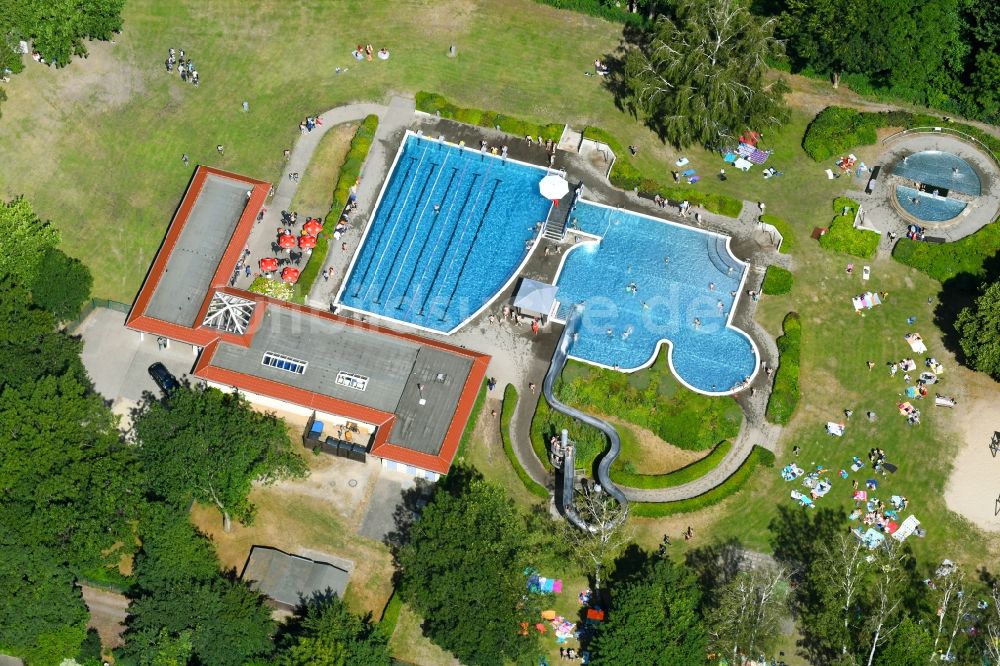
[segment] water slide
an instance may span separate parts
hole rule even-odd
[[[578,305],[571,311],[543,382],[543,394],[552,408],[564,414],[598,429],[606,435],[610,442],[610,447],[599,463],[597,471],[597,480],[601,487],[623,507],[627,509],[628,502],[624,494],[610,479],[609,471],[612,464],[620,453],[621,443],[618,433],[609,423],[564,404],[556,398],[553,392],[554,383],[566,364],[569,350],[579,326],[583,310],[582,306]],[[589,529],[573,508],[575,456],[573,447],[566,447],[567,452],[563,465],[562,501],[565,515],[568,520],[581,529]],[[567,434],[564,430],[563,442],[565,445]]]

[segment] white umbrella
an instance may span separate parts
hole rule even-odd
[[[539,184],[539,191],[542,196],[550,200],[557,201],[563,198],[569,191],[569,184],[564,178],[558,175],[552,174],[544,177]]]

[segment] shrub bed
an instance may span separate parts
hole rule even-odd
[[[533,136],[558,141],[565,127],[561,124],[540,125],[494,112],[471,108],[464,108],[454,105],[441,95],[420,90],[416,95],[416,110],[469,124],[491,128],[495,128],[518,137]]]
[[[508,384],[504,392],[500,420],[501,436],[504,452],[518,477],[527,490],[532,494],[542,499],[548,499],[549,493],[547,489],[533,480],[523,467],[515,454],[510,436],[510,424],[517,405],[518,395],[516,388],[512,385]]]
[[[480,414],[484,406],[487,397],[488,389],[487,383],[488,379],[484,379],[474,404],[471,411],[456,453],[455,459],[458,460],[463,458],[468,445],[476,429]]]
[[[684,467],[669,473],[652,475],[633,472],[628,470],[628,462],[618,458],[611,467],[610,474],[611,478],[615,483],[632,488],[649,489],[676,487],[690,482],[702,477],[717,466],[732,448],[731,442],[727,440],[718,444],[707,456]]]
[[[251,292],[260,294],[286,301],[291,300],[294,291],[292,286],[284,282],[261,275],[255,278],[248,289]]]
[[[879,233],[855,228],[853,224],[859,205],[856,201],[842,197],[834,200],[833,207],[836,214],[827,232],[819,238],[820,246],[826,249],[841,252],[862,258],[870,258],[874,256],[877,250],[881,237]]]
[[[628,158],[629,153],[626,146],[619,142],[617,138],[601,128],[589,126],[582,131],[585,138],[607,144],[615,154],[616,158],[609,175],[609,181],[615,186],[625,190],[634,190],[638,188],[641,195],[651,198],[657,194],[674,203],[686,200],[711,212],[734,218],[738,217],[742,209],[742,201],[727,195],[710,193],[690,188],[679,187],[674,184],[647,177],[637,170]]]
[[[766,407],[766,417],[773,423],[783,425],[789,422],[801,396],[799,386],[801,331],[801,321],[797,312],[789,312],[783,320],[783,335],[776,340],[779,353],[779,365],[775,373],[774,386]]]
[[[379,623],[379,629],[383,631],[385,636],[391,638],[395,630],[398,620],[402,605],[400,597],[394,590],[383,610]]]
[[[776,266],[768,266],[762,286],[763,293],[769,295],[779,295],[788,294],[791,290],[793,283],[793,276],[791,272],[783,268]]]
[[[319,275],[326,260],[329,244],[336,223],[347,204],[351,189],[358,180],[361,169],[369,151],[378,125],[378,117],[370,114],[361,123],[355,133],[340,170],[334,193],[331,209],[325,219],[324,229],[318,236],[316,246],[313,250],[295,285],[293,300],[298,303],[304,302],[312,286]]]
[[[977,232],[958,241],[941,244],[932,244],[903,238],[898,241],[893,251],[893,257],[899,262],[916,269],[943,283],[958,278],[964,280],[968,285],[958,285],[969,290],[974,290],[986,275],[985,263],[1000,253],[1000,225],[995,223],[986,226]]]
[[[820,112],[809,125],[803,138],[803,149],[817,162],[846,152],[859,145],[871,145],[877,142],[877,129],[891,127],[903,128],[947,126],[952,129],[963,132],[980,141],[996,154],[1000,154],[1000,139],[977,127],[959,123],[945,123],[941,117],[898,110],[885,112],[861,112],[841,107],[831,106]]]
[[[630,510],[633,515],[640,517],[658,518],[683,513],[693,512],[715,504],[736,493],[744,487],[757,466],[772,467],[775,459],[773,453],[759,446],[755,446],[746,461],[729,477],[721,484],[701,495],[691,498],[673,502],[651,503],[632,503]]]
[[[553,436],[559,437],[563,428],[568,429],[569,437],[576,445],[576,460],[578,466],[590,468],[595,460],[609,445],[602,431],[582,423],[551,408],[543,395],[538,402],[531,426],[531,436],[533,449],[547,471],[553,471],[549,458],[549,442]],[[557,394],[561,394],[557,388]]]
[[[556,393],[567,403],[585,411],[610,415],[652,431],[662,439],[682,449],[698,451],[709,450],[722,440],[737,437],[742,419],[742,412],[733,398],[709,397],[687,389],[673,378],[667,362],[666,351],[662,351],[651,368],[629,375],[572,361],[568,364]],[[647,381],[643,387],[635,384],[639,378]]]
[[[795,245],[794,235],[790,224],[782,218],[769,214],[765,214],[760,216],[761,221],[777,228],[782,237],[782,242],[778,252],[784,254],[790,254]]]

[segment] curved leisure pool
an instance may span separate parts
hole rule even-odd
[[[747,334],[730,325],[731,312],[741,290],[747,266],[729,254],[728,238],[626,211],[581,201],[574,212],[575,228],[603,239],[575,247],[565,258],[557,280],[559,301],[563,306],[583,302],[584,312],[577,339],[572,348],[573,357],[604,366],[632,370],[649,365],[662,342],[669,341],[672,370],[685,385],[704,393],[728,393],[754,375],[758,367],[758,352]]]
[[[957,155],[941,151],[927,150],[908,155],[898,162],[893,169],[892,173],[908,180],[929,186],[973,196],[981,196],[981,184],[979,176],[969,163]]]

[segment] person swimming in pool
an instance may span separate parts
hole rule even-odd
[[[709,290],[714,291],[715,289],[715,284],[714,282],[710,282],[708,286]]]
[[[701,322],[699,318],[694,318],[694,320],[693,322],[696,329],[700,328]]]
[[[606,333],[608,337],[612,337],[614,334],[614,332],[612,328],[608,328],[606,331]]]
[[[628,326],[622,335],[622,340],[628,340],[633,330],[631,326]]]

